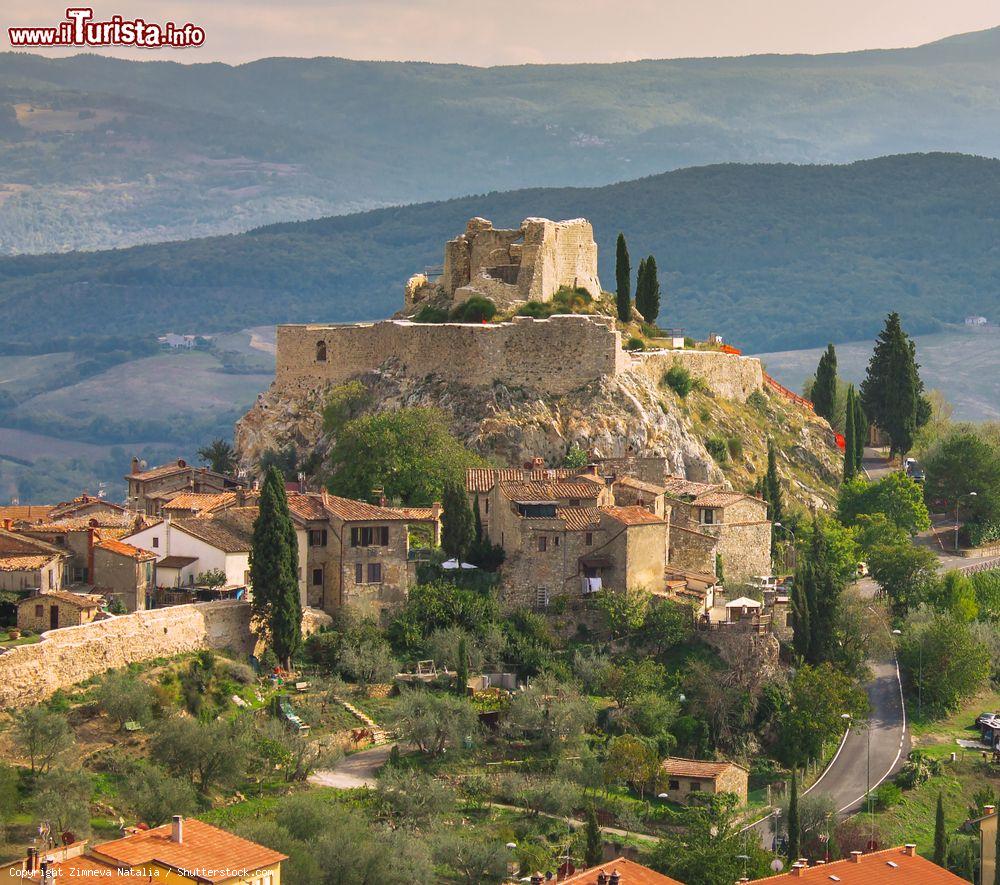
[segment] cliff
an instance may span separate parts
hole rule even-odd
[[[536,388],[498,383],[472,386],[436,373],[415,377],[399,359],[389,359],[377,368],[357,376],[371,392],[375,410],[391,410],[406,406],[433,406],[450,417],[453,432],[473,450],[496,462],[518,464],[537,456],[557,466],[573,444],[601,458],[631,453],[666,455],[673,473],[702,481],[728,481],[735,489],[750,489],[765,467],[768,434],[778,443],[781,470],[790,497],[807,505],[826,506],[832,499],[841,473],[841,458],[828,423],[777,394],[756,392],[745,402],[705,385],[682,398],[662,384],[656,371],[630,371],[603,376],[567,392],[539,392]],[[263,452],[294,446],[302,462],[321,463],[332,441],[322,431],[322,409],[329,386],[274,385],[236,426],[236,444],[242,463],[256,464]]]

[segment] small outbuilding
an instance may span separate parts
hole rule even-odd
[[[101,610],[104,597],[94,594],[80,594],[60,590],[36,593],[21,600],[17,606],[17,625],[19,629],[40,632],[63,627],[82,625],[94,621]]]
[[[672,801],[688,804],[692,797],[701,793],[714,794],[726,792],[735,794],[738,798],[741,806],[747,803],[749,773],[747,769],[733,762],[695,760],[679,757],[668,757],[661,764],[661,775],[663,783],[663,790]]]

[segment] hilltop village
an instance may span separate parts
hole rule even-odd
[[[398,314],[378,322],[278,326],[275,381],[235,427],[234,445],[218,439],[199,453],[204,463],[131,461],[121,502],[84,493],[65,503],[0,506],[0,586],[10,622],[0,648],[0,746],[16,765],[0,769],[0,794],[11,783],[22,817],[10,820],[8,873],[44,883],[60,875],[140,876],[243,885],[313,882],[494,882],[709,885],[803,877],[860,883],[905,877],[913,883],[962,882],[949,869],[996,864],[986,847],[996,827],[996,799],[979,792],[966,818],[936,825],[951,853],[928,860],[925,834],[904,832],[889,812],[903,794],[945,775],[942,760],[908,752],[903,680],[890,649],[918,655],[919,703],[943,715],[975,697],[993,675],[983,639],[969,624],[990,617],[995,558],[984,514],[968,509],[970,561],[944,576],[916,462],[873,461],[873,447],[896,439],[865,416],[853,386],[838,400],[835,356],[818,367],[811,401],[781,386],[758,361],[712,332],[703,341],[658,324],[662,298],[653,255],[640,262],[633,301],[627,245],[619,239],[617,292],[602,288],[591,223],[530,218],[510,230],[477,217],[444,246],[443,262],[409,278]],[[978,759],[950,759],[964,795],[1000,766],[1000,715],[976,718]],[[860,740],[871,714],[885,724],[874,743],[878,782],[855,796]],[[924,688],[924,639],[933,628],[949,636],[946,655],[927,648],[945,682]],[[921,560],[900,580],[895,564]]]

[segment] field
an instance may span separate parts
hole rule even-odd
[[[914,336],[922,377],[927,388],[940,390],[955,407],[954,417],[959,420],[978,421],[1000,419],[1000,374],[997,370],[1000,341],[1000,326],[992,325],[985,327],[949,326],[941,333]],[[822,350],[812,349],[757,354],[764,362],[768,372],[792,390],[801,391],[804,383],[814,372]],[[839,374],[857,385],[864,377],[873,342],[836,343]]]

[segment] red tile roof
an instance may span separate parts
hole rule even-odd
[[[496,468],[466,468],[466,492],[488,493],[500,481],[538,481],[576,477],[579,471],[571,468],[533,469],[527,469],[518,467]],[[585,477],[590,481],[594,481],[594,477]]]
[[[616,479],[615,483],[631,488],[649,493],[657,496],[663,494],[665,490],[663,486],[647,482],[631,476],[625,475]]]
[[[601,489],[592,482],[574,478],[570,479],[521,480],[505,480],[500,482],[500,490],[504,497],[512,501],[530,502],[539,501],[556,501],[562,499],[598,499]]]
[[[827,885],[834,881],[844,885],[947,885],[957,885],[966,881],[917,854],[913,847],[897,847],[862,855],[856,859],[848,859],[796,870],[752,881],[757,882],[810,881]]]
[[[39,593],[35,593],[19,601],[19,605],[29,602],[43,601],[50,598],[84,609],[98,608],[104,600],[100,596],[88,594],[80,594],[63,591],[45,591]]]
[[[626,507],[606,506],[599,508],[602,512],[626,526],[664,524],[664,520],[652,513],[644,507],[634,505]]]
[[[602,872],[609,877],[616,870],[620,875],[621,885],[684,885],[676,880],[654,871],[649,868],[623,857],[620,857],[604,864],[581,871],[559,881],[561,885],[596,885],[599,876]]]
[[[739,768],[745,771],[742,766],[730,761],[710,761],[696,760],[679,757],[667,757],[661,764],[661,770],[666,774],[684,777],[713,778],[721,774],[731,767]]]
[[[51,511],[55,509],[53,505],[9,505],[0,507],[0,523],[9,518],[15,522],[34,522],[47,520]]]
[[[47,555],[50,559],[56,555],[67,555],[65,550],[41,540],[19,533],[0,529],[0,557],[19,556],[38,556]]]
[[[162,511],[187,510],[198,512],[207,512],[236,503],[238,495],[234,492],[200,493],[186,491],[171,496],[168,502],[162,505]]]
[[[171,824],[140,832],[112,841],[97,845],[93,849],[94,854],[131,867],[157,862],[176,869],[183,869],[208,882],[220,882],[233,878],[232,871],[245,869],[251,871],[268,867],[287,859],[285,855],[193,818],[183,820],[183,834],[181,843],[173,841]]]
[[[599,526],[600,520],[600,512],[599,508],[583,507],[556,507],[556,516],[562,520],[568,530],[575,531],[587,530]]]
[[[139,560],[156,559],[156,554],[152,552],[112,538],[105,538],[99,542],[95,546],[121,556]]]

